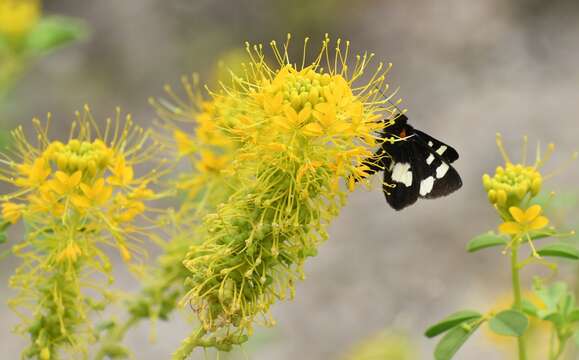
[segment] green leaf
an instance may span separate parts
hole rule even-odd
[[[574,308],[570,313],[568,317],[569,322],[575,322],[579,321],[579,308]]]
[[[425,335],[430,338],[434,337],[466,321],[483,317],[480,313],[470,310],[464,310],[452,314],[447,317],[439,322],[433,325],[426,330]]]
[[[477,330],[481,323],[478,319],[467,324],[463,323],[453,328],[448,332],[445,335],[437,345],[434,352],[434,356],[436,360],[447,360],[451,359],[473,333]]]
[[[548,230],[543,230],[535,232],[534,232],[531,234],[530,235],[531,240],[537,240],[550,237],[556,234],[557,233],[555,230],[551,230],[547,229]]]
[[[552,322],[557,328],[560,328],[564,321],[564,320],[561,314],[557,313],[552,313],[543,317],[543,320]]]
[[[522,336],[528,327],[529,323],[528,318],[521,312],[517,310],[512,309],[510,310],[503,311],[497,314],[490,320],[489,325],[492,331],[500,335],[511,336],[517,337]]]
[[[567,294],[567,285],[562,282],[557,282],[547,287],[539,286],[535,285],[534,291],[537,295],[543,302],[546,306],[546,310],[543,310],[538,313],[544,312],[546,314],[548,314],[557,311],[557,307],[562,298]]]
[[[482,234],[474,238],[468,243],[466,248],[468,252],[475,252],[479,250],[491,247],[500,246],[504,246],[508,243],[504,236],[496,234],[490,230],[488,233]]]
[[[538,250],[537,253],[542,256],[553,257],[558,257],[570,259],[577,260],[579,259],[579,250],[574,246],[567,243],[554,243],[546,246]]]
[[[28,36],[26,47],[29,52],[36,55],[45,53],[57,48],[82,39],[86,38],[88,34],[88,29],[84,22],[76,19],[58,16],[51,16],[44,18],[33,28]]]
[[[7,237],[5,233],[4,232],[0,232],[0,245],[6,243],[7,241]]]

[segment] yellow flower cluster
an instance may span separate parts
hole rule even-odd
[[[497,144],[502,154],[505,161],[505,167],[498,166],[493,177],[487,174],[483,174],[483,185],[487,193],[489,201],[501,211],[505,212],[512,206],[519,206],[523,201],[535,196],[540,192],[543,180],[542,176],[539,169],[550,155],[554,149],[554,144],[548,144],[546,158],[538,157],[533,165],[527,165],[524,158],[522,163],[518,164],[513,164],[510,160],[503,145],[501,135],[497,134]],[[525,137],[524,150],[524,156],[526,156],[526,139]]]
[[[22,330],[29,333],[34,341],[26,353],[32,357],[42,354],[52,354],[60,344],[72,344],[79,350],[87,343],[80,338],[87,331],[78,327],[90,327],[87,314],[96,303],[83,294],[83,288],[87,286],[105,293],[109,292],[92,278],[85,278],[89,272],[102,273],[112,282],[111,263],[102,246],[116,247],[122,259],[129,262],[135,253],[143,251],[139,244],[147,238],[148,229],[134,223],[137,218],[149,228],[146,202],[158,196],[149,188],[162,173],[158,167],[141,177],[135,176],[135,168],[150,160],[159,148],[159,144],[151,140],[150,132],[135,126],[130,116],[123,119],[118,109],[115,119],[109,119],[103,132],[97,126],[87,106],[83,114],[77,112],[77,120],[72,124],[69,140],[62,142],[49,138],[50,114],[45,126],[38,119],[33,121],[37,134],[37,146],[28,141],[21,127],[12,132],[15,146],[10,155],[1,154],[0,181],[13,185],[14,191],[0,198],[3,219],[14,224],[23,218],[27,227],[27,235],[23,242],[14,245],[14,252],[23,259],[23,263],[11,279],[11,286],[20,290],[19,296],[11,302],[16,306],[33,306],[33,317],[27,320]]]
[[[163,119],[162,127],[173,135],[171,139],[163,139],[163,142],[174,148],[178,156],[189,160],[192,168],[190,172],[183,173],[176,183],[177,188],[188,192],[188,198],[195,198],[201,191],[211,195],[213,190],[224,185],[218,183],[223,175],[222,171],[226,170],[234,158],[236,143],[217,123],[216,118],[223,118],[229,115],[220,113],[226,106],[221,103],[229,100],[225,97],[216,97],[209,101],[204,99],[198,91],[198,78],[194,75],[191,80],[186,77],[182,77],[182,83],[186,93],[186,97],[182,98],[175,93],[171,87],[166,86],[165,90],[170,100],[158,99],[151,99],[151,103],[156,109],[159,115]]]
[[[202,242],[192,246],[184,263],[189,271],[187,300],[196,310],[203,327],[185,341],[173,358],[182,360],[196,347],[215,347],[224,351],[247,340],[255,322],[262,318],[267,326],[274,323],[268,316],[268,309],[275,301],[293,296],[295,281],[303,278],[304,259],[316,255],[318,245],[327,238],[326,226],[336,216],[344,202],[346,193],[340,188],[340,181],[348,179],[362,160],[372,154],[372,147],[379,142],[378,133],[395,113],[395,109],[381,93],[389,66],[378,63],[375,72],[366,74],[374,56],[370,54],[350,55],[349,43],[338,40],[334,47],[327,36],[313,61],[306,64],[305,50],[301,67],[290,61],[288,51],[290,37],[281,50],[274,41],[270,45],[278,66],[270,66],[261,45],[246,45],[250,59],[240,74],[232,73],[231,85],[218,92],[211,92],[213,116],[206,118],[234,151],[221,149],[222,154],[235,158],[220,171],[226,175],[224,184],[232,194],[207,217],[199,231]],[[189,149],[189,144],[198,143],[202,133],[198,132],[191,142],[179,134],[181,149]],[[200,172],[223,166],[214,158],[210,166],[198,168]],[[367,82],[359,84],[362,76],[370,75]]]
[[[15,223],[22,217],[26,217],[28,222],[42,224],[57,218],[64,223],[86,221],[86,217],[91,217],[90,222],[102,224],[107,229],[116,234],[129,233],[133,230],[126,225],[145,212],[145,201],[155,196],[147,185],[159,175],[154,172],[140,179],[134,178],[134,166],[147,159],[153,154],[152,148],[142,149],[148,137],[141,128],[134,128],[130,115],[126,120],[122,129],[118,117],[113,129],[109,120],[104,139],[92,138],[91,132],[97,130],[94,126],[88,111],[74,124],[73,129],[78,131],[78,135],[71,134],[71,139],[65,144],[59,141],[49,141],[47,128],[42,128],[39,120],[34,120],[39,133],[41,148],[35,148],[27,141],[21,128],[14,131],[18,155],[22,162],[17,163],[7,157],[2,161],[4,168],[0,176],[0,180],[15,185],[19,190],[2,198],[3,217]],[[122,235],[115,238],[122,239]]]
[[[40,0],[0,0],[0,33],[10,37],[18,37],[27,33],[37,23],[40,16]]]

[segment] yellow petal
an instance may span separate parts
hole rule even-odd
[[[516,222],[520,223],[524,222],[525,218],[525,213],[520,208],[516,207],[511,207],[510,206],[509,211],[513,218]]]
[[[319,123],[310,123],[303,127],[302,130],[303,133],[308,136],[319,136],[323,134],[323,130]]]
[[[530,223],[540,214],[541,210],[541,206],[539,205],[533,205],[526,210],[524,215],[526,223]]]
[[[498,229],[500,233],[513,235],[517,234],[521,232],[521,227],[518,223],[514,222],[506,222],[499,225]]]
[[[312,111],[311,112],[311,107],[307,106],[300,111],[300,112],[298,116],[298,120],[300,124],[303,123],[308,120],[311,115]]]
[[[294,108],[290,106],[286,106],[284,109],[284,112],[286,116],[286,118],[288,122],[291,126],[296,126],[298,123],[298,115]]]
[[[536,218],[528,225],[529,230],[538,230],[543,228],[548,225],[549,221],[547,217],[543,216],[540,216]]]
[[[71,198],[72,203],[78,208],[81,209],[85,209],[90,207],[90,201],[85,197],[76,195]]]
[[[60,182],[64,184],[65,184],[68,182],[69,178],[69,176],[65,173],[61,171],[57,171],[55,174],[56,179]]]
[[[76,172],[70,177],[70,186],[72,187],[76,187],[80,182],[82,177],[82,173],[80,170]]]

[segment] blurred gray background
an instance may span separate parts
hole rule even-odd
[[[494,141],[496,131],[502,132],[513,157],[518,160],[522,135],[529,134],[531,143],[553,141],[558,145],[555,157],[546,169],[557,168],[577,147],[579,112],[579,1],[502,0],[376,1],[316,0],[278,1],[256,0],[221,1],[199,0],[104,0],[94,1],[52,0],[45,3],[45,11],[84,18],[92,28],[92,36],[88,41],[57,52],[35,64],[0,108],[0,127],[7,128],[52,111],[56,123],[68,124],[75,110],[90,102],[98,119],[112,114],[116,105],[134,114],[136,120],[146,126],[155,116],[146,99],[161,94],[164,83],[178,85],[179,76],[193,72],[212,74],[217,60],[242,47],[245,40],[267,43],[272,39],[283,40],[287,32],[292,32],[298,52],[304,35],[320,40],[324,33],[351,40],[354,49],[375,52],[378,59],[395,63],[388,82],[398,88],[413,125],[457,147],[461,156],[456,165],[464,180],[464,189],[447,198],[422,202],[399,213],[388,208],[378,187],[370,192],[361,190],[351,195],[349,203],[331,228],[331,239],[322,246],[319,256],[306,265],[307,280],[298,285],[296,300],[275,305],[277,328],[259,332],[257,343],[246,347],[250,359],[339,359],[352,345],[387,327],[408,334],[425,359],[430,359],[436,341],[423,338],[424,328],[449,313],[462,308],[489,309],[496,298],[509,297],[509,261],[497,249],[468,255],[463,248],[472,236],[496,227],[497,220],[481,186],[481,176],[502,162]],[[172,322],[159,325],[157,342],[149,343],[149,326],[140,326],[126,341],[136,352],[137,360],[167,359],[189,330],[184,314],[176,314]],[[18,320],[5,306],[0,308],[0,346],[2,359],[16,359],[26,340],[9,332]],[[462,349],[455,359],[509,359],[508,353],[495,351],[482,331]],[[578,189],[578,164],[546,183],[547,188],[574,191]],[[3,303],[14,294],[5,284],[17,261],[11,257],[0,262],[0,299]],[[120,273],[120,288],[136,288],[130,275]],[[561,277],[570,276],[574,269],[563,265]]]

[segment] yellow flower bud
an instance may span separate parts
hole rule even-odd
[[[497,199],[496,203],[500,206],[505,206],[507,202],[507,193],[503,190],[498,190],[497,193]]]
[[[495,204],[497,201],[497,192],[493,189],[492,189],[488,191],[487,195],[489,200],[491,204]]]

